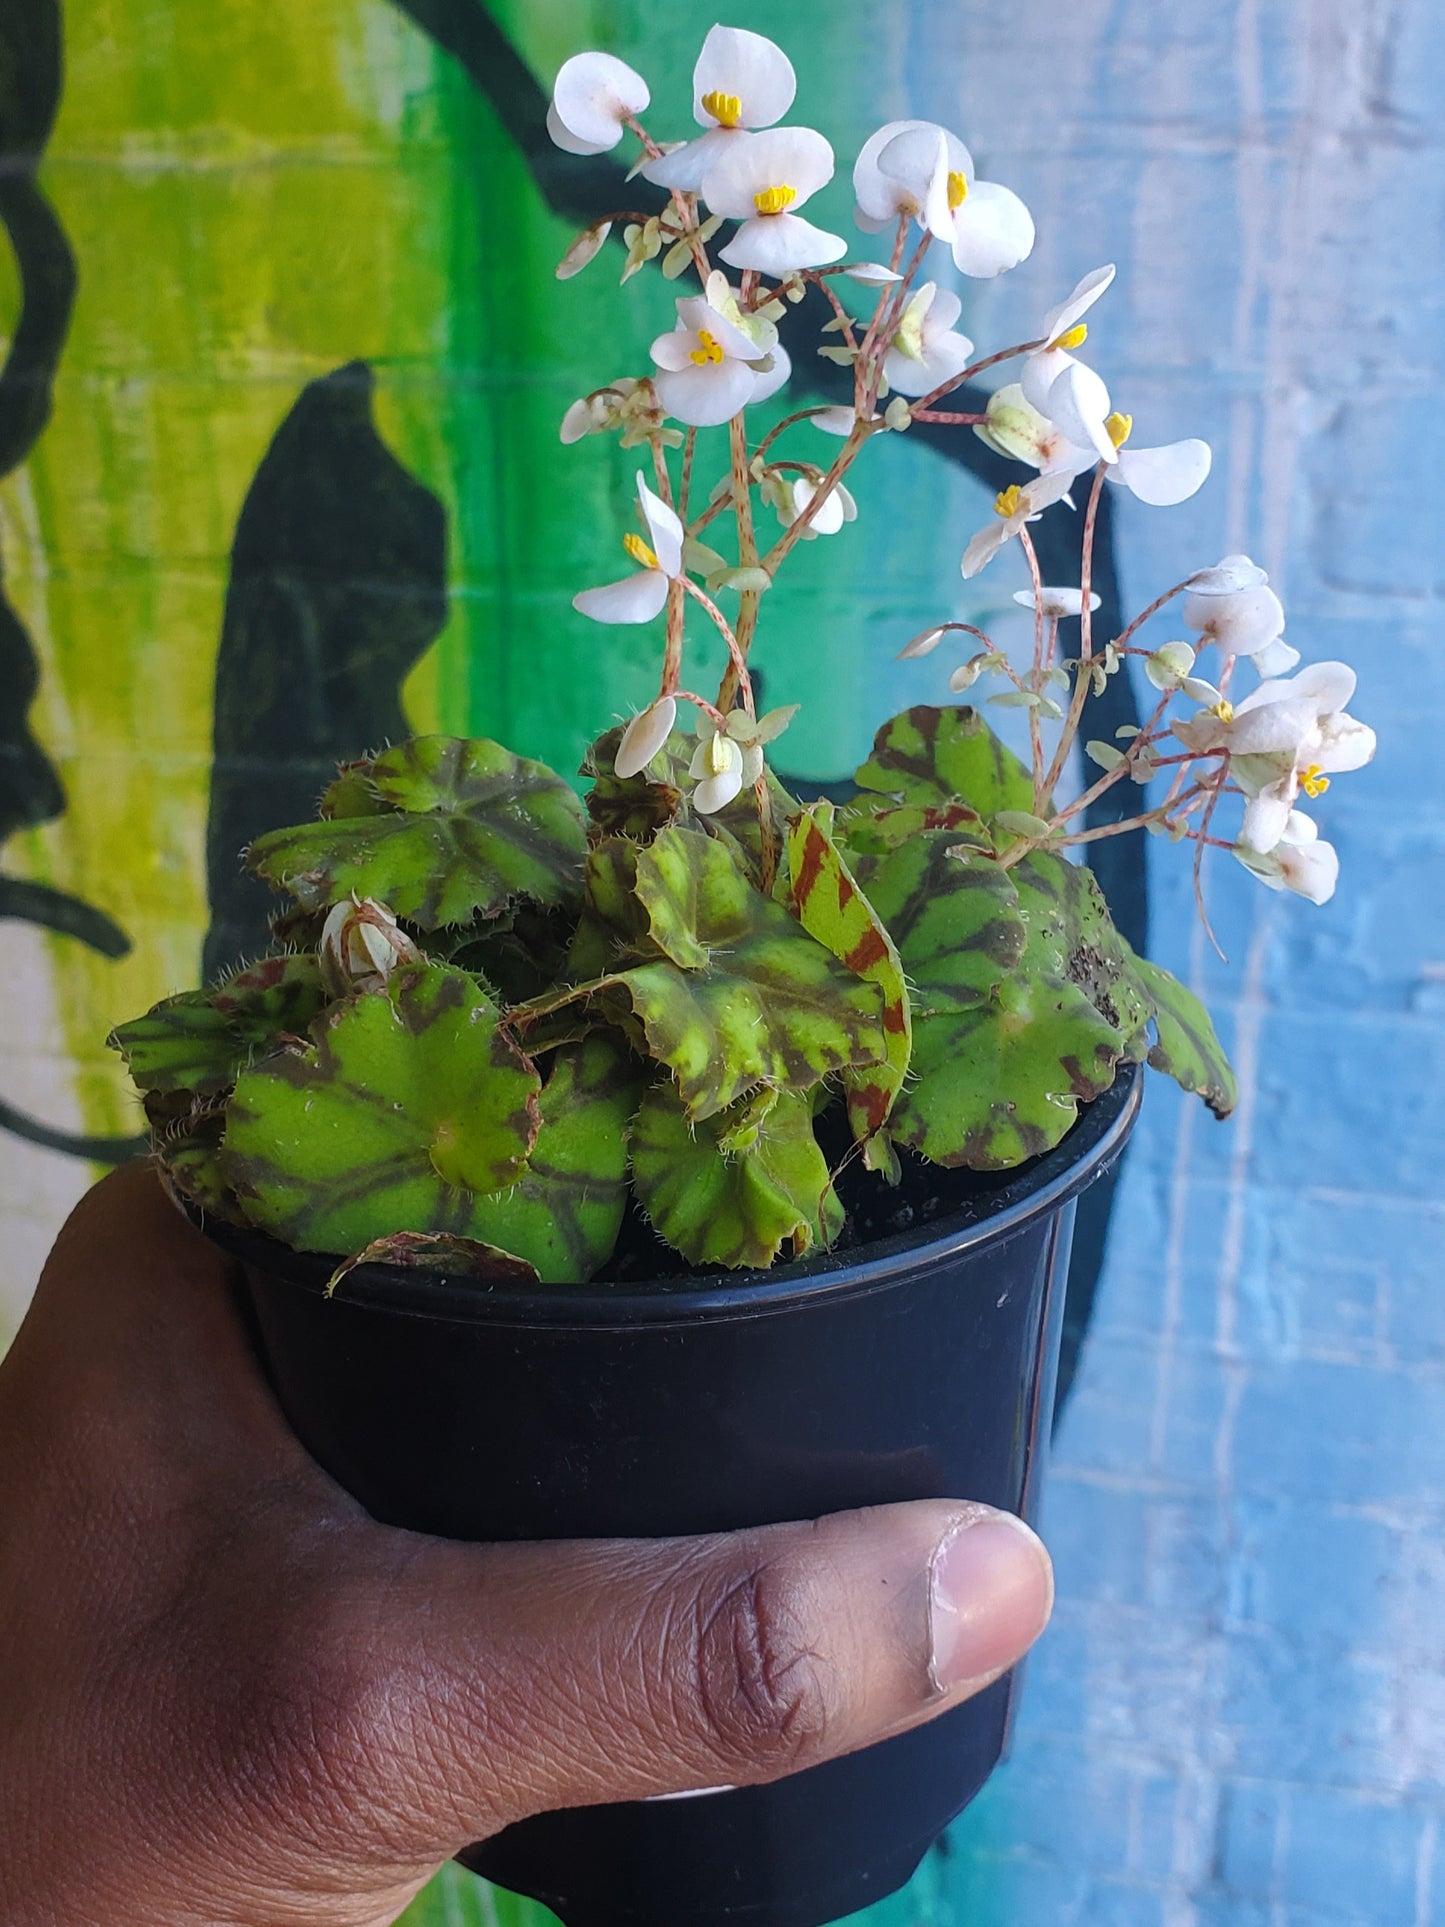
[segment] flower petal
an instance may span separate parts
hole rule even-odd
[[[1098,457],[1112,466],[1118,460],[1118,452],[1105,425],[1111,406],[1108,388],[1100,376],[1092,369],[1070,357],[1067,365],[1050,388],[1045,412],[1052,423],[1071,443],[1093,449]]]
[[[702,185],[702,195],[710,210],[727,218],[750,220],[756,213],[754,196],[767,189],[786,185],[794,191],[791,207],[799,207],[831,179],[834,168],[833,149],[822,135],[806,127],[773,128],[730,143],[708,173]],[[784,214],[767,218],[784,219]]]
[[[1239,708],[1225,730],[1225,740],[1232,755],[1241,756],[1267,755],[1279,752],[1297,753],[1315,730],[1318,712],[1308,696],[1276,700],[1254,709]]]
[[[881,286],[896,283],[903,278],[900,274],[880,263],[865,260],[846,267],[841,271],[845,277],[863,286]]]
[[[932,652],[938,645],[946,631],[943,626],[936,626],[925,630],[911,638],[897,654],[896,660],[911,660],[920,658]]]
[[[964,202],[954,212],[953,257],[958,270],[973,278],[993,278],[1019,264],[1031,254],[1035,239],[1035,225],[1025,204],[1012,190],[991,182],[974,181]]]
[[[961,573],[965,580],[977,575],[999,551],[1015,531],[1001,518],[995,518],[977,533],[970,541],[961,560]]]
[[[1283,606],[1272,588],[1262,585],[1229,593],[1188,594],[1181,615],[1186,626],[1212,637],[1227,654],[1250,654],[1277,639],[1284,629],[1285,617]]]
[[[552,102],[558,123],[575,141],[591,143],[594,153],[612,148],[622,136],[624,118],[642,113],[650,103],[650,91],[641,76],[623,61],[609,54],[594,51],[576,54],[564,63],[554,82]]]
[[[726,771],[720,775],[705,778],[696,784],[689,798],[693,808],[700,814],[711,814],[723,808],[737,797],[743,787],[743,775],[740,758],[738,767]]]
[[[1047,402],[1053,384],[1073,362],[1073,357],[1063,350],[1054,349],[1035,352],[1025,358],[1021,368],[1018,389],[1023,401],[1038,414],[1048,420]],[[997,392],[1001,396],[1010,390],[1001,389]]]
[[[1249,659],[1257,672],[1263,678],[1276,678],[1284,676],[1301,661],[1301,652],[1288,644],[1280,637],[1253,652]]]
[[[730,243],[717,257],[732,266],[778,277],[804,268],[827,265],[846,253],[846,241],[789,212],[745,219]],[[753,141],[767,136],[755,135]]]
[[[852,433],[857,423],[858,418],[852,405],[839,404],[823,408],[808,418],[812,426],[838,438],[845,438]]]
[[[780,343],[771,348],[772,367],[765,370],[754,370],[754,385],[750,398],[750,405],[755,405],[769,399],[786,385],[792,374],[791,358]]]
[[[650,488],[643,473],[639,471],[637,477],[638,495],[650,542],[662,575],[667,578],[676,578],[681,572],[683,547],[685,536],[683,526],[675,511]]]
[[[581,140],[567,129],[557,112],[555,103],[548,106],[546,118],[547,131],[554,144],[563,151],[574,155],[590,157],[607,151],[616,144],[617,135],[601,142]]]
[[[1310,757],[1320,770],[1328,774],[1351,771],[1363,767],[1373,759],[1377,744],[1375,730],[1343,713],[1335,713],[1322,719],[1320,727],[1320,741]]]
[[[917,358],[906,355],[896,348],[891,348],[884,358],[884,373],[891,387],[900,394],[910,397],[922,396],[959,375],[968,367],[973,356],[974,344],[961,334],[947,330],[932,336],[925,330],[923,355]]]
[[[664,745],[674,725],[676,714],[676,701],[671,695],[662,695],[632,719],[623,732],[614,762],[614,772],[620,778],[628,778],[640,773]]]
[[[810,519],[808,526],[814,534],[821,536],[838,533],[849,518],[843,489],[835,485]],[[792,485],[792,519],[795,523],[802,517],[818,493],[820,485],[805,477],[799,477]]]
[[[898,135],[918,130],[934,130],[934,123],[916,119],[904,119],[887,123],[870,136],[859,153],[853,169],[853,184],[857,210],[855,218],[864,231],[875,232],[891,223],[902,212],[913,212],[908,192],[897,180],[882,173],[879,164],[880,157]]]
[[[1292,812],[1294,783],[1288,780],[1266,786],[1246,804],[1239,840],[1260,853],[1268,853],[1280,842]]]
[[[964,143],[944,128],[933,122],[920,122],[897,132],[878,154],[878,169],[883,178],[896,184],[898,211],[909,211],[940,239],[952,240],[955,216],[948,202],[948,175],[958,173],[971,188],[974,178],[974,161]]]
[[[597,621],[613,625],[646,623],[660,614],[667,601],[668,579],[659,570],[645,569],[617,582],[581,592],[573,598],[573,608]]]
[[[1237,553],[1225,556],[1219,564],[1197,571],[1186,580],[1186,587],[1192,594],[1227,594],[1264,585],[1268,582],[1268,574],[1246,555]]]
[[[1106,291],[1115,277],[1116,269],[1112,263],[1089,272],[1081,279],[1065,300],[1045,315],[1041,331],[1043,339],[1050,343],[1069,331]]]
[[[695,193],[699,191],[708,172],[733,143],[749,138],[744,129],[713,126],[706,133],[644,164],[641,170],[644,178],[667,189]]]
[[[1045,586],[1038,604],[1045,616],[1051,619],[1062,619],[1079,616],[1082,612],[1083,601],[1081,587]],[[1036,606],[1034,590],[1028,589],[1014,592],[1013,599],[1016,603],[1031,610]],[[1097,611],[1101,604],[1101,597],[1096,593],[1090,592],[1090,611]]]
[[[1172,506],[1187,500],[1202,486],[1210,471],[1212,457],[1209,443],[1192,438],[1153,448],[1133,448],[1126,445],[1118,451],[1118,460],[1109,478],[1126,487],[1141,501],[1154,506]]]
[[[754,399],[758,376],[747,362],[726,357],[722,362],[687,366],[679,370],[660,369],[653,381],[659,401],[666,415],[691,427],[715,427],[727,422]]]
[[[694,70],[694,113],[699,124],[708,127],[717,125],[717,117],[703,105],[705,96],[715,93],[735,98],[740,104],[739,124],[747,128],[768,127],[782,119],[792,106],[796,92],[796,77],[790,59],[772,40],[748,30],[715,25],[708,32]]]
[[[1318,713],[1322,716],[1343,710],[1355,693],[1357,682],[1356,672],[1342,661],[1328,660],[1309,665],[1286,685],[1297,694],[1316,698]]]

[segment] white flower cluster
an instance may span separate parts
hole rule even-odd
[[[1100,649],[1093,647],[1092,545],[1099,494],[1106,480],[1153,507],[1187,501],[1209,477],[1211,448],[1197,437],[1140,448],[1101,375],[1079,357],[1093,309],[1116,278],[1112,264],[1095,269],[1043,317],[1035,338],[976,362],[957,293],[921,276],[932,245],[944,244],[960,274],[990,279],[1024,262],[1035,244],[1032,217],[1011,189],[978,178],[969,149],[947,127],[914,118],[886,123],[863,144],[851,174],[857,227],[892,237],[888,259],[842,263],[847,243],[800,212],[834,176],[834,150],[817,131],[783,123],[798,90],[789,58],[765,36],[717,25],[707,34],[692,77],[695,137],[661,146],[640,123],[651,94],[640,74],[610,54],[579,53],[558,72],[548,124],[555,142],[572,154],[602,154],[631,130],[641,145],[637,173],[669,196],[660,212],[620,211],[576,238],[557,271],[567,279],[596,258],[616,221],[624,223],[625,281],[654,260],[669,280],[693,272],[697,290],[677,299],[674,326],[651,343],[651,373],[615,381],[572,404],[561,425],[564,442],[607,430],[652,453],[653,481],[636,477],[643,534],[623,538],[635,572],[575,596],[577,610],[607,624],[667,620],[661,691],[623,733],[616,771],[636,776],[663,753],[681,701],[696,705],[698,745],[689,767],[692,806],[707,814],[753,784],[766,813],[764,749],[792,712],[757,718],[746,664],[761,595],[795,542],[838,533],[857,513],[843,478],[868,440],[919,421],[971,427],[994,452],[1035,472],[998,493],[990,522],[965,545],[960,572],[970,579],[1014,539],[1021,543],[1035,586],[1016,597],[1035,613],[1034,665],[1020,674],[990,641],[952,673],[956,692],[988,673],[1012,684],[989,699],[1029,711],[1039,841],[1080,844],[1099,832],[1078,828],[1080,812],[1115,781],[1169,779],[1168,796],[1132,821],[1173,837],[1229,848],[1268,885],[1324,902],[1334,891],[1338,859],[1298,804],[1373,756],[1374,734],[1345,713],[1356,679],[1343,663],[1321,663],[1290,677],[1300,657],[1282,638],[1285,614],[1262,569],[1235,555],[1182,581]],[[853,372],[852,404],[802,408],[750,444],[745,411],[779,392],[793,372],[777,323],[812,291],[829,309],[818,354]],[[1086,748],[1104,775],[1063,810],[1052,801],[1085,705],[1133,654],[1161,698],[1146,726]],[[1073,503],[1074,486],[1088,487],[1080,584],[1044,586],[1028,529],[1050,507]],[[716,705],[680,686],[687,603],[699,606],[727,645],[728,665]],[[727,426],[728,466],[698,509],[692,505],[697,431]],[[939,406],[972,375],[1014,357],[1018,378],[993,391],[981,415]],[[777,456],[777,437],[801,421],[843,440],[832,464]],[[1199,639],[1146,648],[1132,641],[1142,624],[1182,593],[1182,622]],[[1209,833],[1225,796],[1243,797],[1243,824],[1234,843]],[[700,538],[727,511],[738,534],[735,564]],[[834,276],[875,293],[872,317],[857,318],[839,298]],[[1262,680],[1243,700],[1226,695],[1240,660],[1252,661]],[[774,508],[783,532],[761,551],[754,502]],[[901,652],[921,657],[963,623],[941,622]],[[1080,621],[1079,656],[1059,657],[1059,624]],[[735,224],[716,257],[740,276],[736,284],[708,254],[724,224]],[[1196,672],[1205,645],[1219,652],[1213,682]],[[741,598],[732,622],[713,599],[725,588]],[[1179,699],[1194,706],[1185,718],[1166,714]],[[1059,740],[1048,753],[1042,731],[1055,724]]]

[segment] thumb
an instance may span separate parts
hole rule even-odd
[[[1045,1548],[1019,1519],[984,1506],[930,1500],[835,1515],[816,1521],[689,1539],[464,1546],[389,1532],[407,1547],[406,1566],[372,1591],[368,1651],[386,1666],[387,1778],[375,1797],[443,1852],[535,1811],[711,1786],[762,1782],[853,1750],[929,1719],[982,1689],[1022,1656],[1048,1622],[1054,1588]]]

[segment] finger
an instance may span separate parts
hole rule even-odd
[[[372,1800],[445,1852],[534,1810],[768,1780],[915,1726],[982,1689],[1023,1655],[1044,1627],[1053,1602],[1049,1555],[1022,1521],[982,1506],[922,1501],[700,1539],[466,1547],[389,1534],[401,1564],[348,1593],[353,1624],[366,1598],[367,1662],[349,1674],[332,1708],[331,1737],[369,1733],[373,1762],[342,1761],[342,1775],[362,1774]]]
[[[231,1263],[189,1224],[165,1194],[151,1165],[141,1162],[114,1171],[81,1200],[60,1233],[5,1365],[5,1417],[53,1458],[62,1440],[139,1496],[181,1478],[195,1485],[214,1475],[232,1483],[254,1477],[259,1463],[292,1476],[321,1478],[286,1426],[262,1377],[236,1308]]]

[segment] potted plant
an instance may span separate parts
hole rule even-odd
[[[823,137],[787,126],[794,72],[771,41],[714,27],[695,71],[697,138],[663,148],[643,128],[647,86],[610,55],[579,54],[557,76],[551,125],[561,147],[595,155],[632,131],[656,211],[624,214],[625,280],[647,268],[688,285],[645,373],[606,383],[566,411],[563,440],[613,433],[639,456],[627,576],[575,599],[600,624],[659,623],[663,654],[656,698],[587,751],[585,792],[494,741],[419,737],[343,766],[311,822],[260,837],[245,859],[280,895],[274,953],[115,1032],[146,1107],[159,1164],[179,1203],[240,1263],[259,1353],[300,1438],[382,1520],[475,1539],[728,1529],[879,1501],[952,1494],[1032,1512],[1051,1396],[1073,1198],[1121,1149],[1146,1060],[1227,1116],[1235,1083],[1207,1014],[1191,992],[1124,942],[1080,853],[1097,836],[1139,827],[1192,849],[1226,848],[1271,886],[1326,900],[1338,866],[1297,802],[1370,757],[1374,737],[1345,713],[1354,678],[1342,664],[1297,665],[1265,574],[1243,555],[1188,574],[1112,637],[1094,634],[1093,528],[1106,484],[1162,506],[1193,494],[1210,466],[1203,441],[1137,449],[1101,378],[1075,355],[1114,270],[1091,273],[1025,343],[981,359],[954,326],[961,304],[924,274],[935,243],[966,276],[995,276],[1028,256],[1034,228],[1018,197],[977,177],[963,144],[931,123],[893,122],[866,142],[853,173],[859,220],[886,258],[841,263],[846,245],[796,212],[834,171]],[[836,536],[855,513],[845,478],[870,443],[922,420],[972,429],[1021,468],[961,557],[966,578],[1016,540],[1031,572],[1032,645],[1018,661],[968,623],[942,619],[901,653],[971,638],[949,687],[1022,712],[1029,754],[1015,755],[972,706],[917,706],[883,724],[847,804],[800,803],[768,766],[791,711],[758,712],[750,663],[764,597],[797,542]],[[1012,1691],[1008,1680],[926,1728],[774,1785],[538,1817],[473,1850],[470,1864],[553,1905],[568,1922],[746,1920],[809,1927],[897,1887],[998,1759]],[[851,406],[800,408],[757,436],[749,413],[789,378],[776,323],[812,288],[827,298],[824,354],[853,371]],[[1158,697],[1143,727],[1092,740],[1089,703],[1135,657]],[[1029,528],[1043,512],[1084,516],[1081,581],[1044,583]],[[975,414],[945,405],[966,379],[1012,356],[1019,375]],[[1132,782],[1141,806],[1128,822],[1085,828],[1090,802]],[[578,237],[558,271],[566,279],[603,250],[609,221]],[[1139,639],[1167,607],[1192,640]]]

